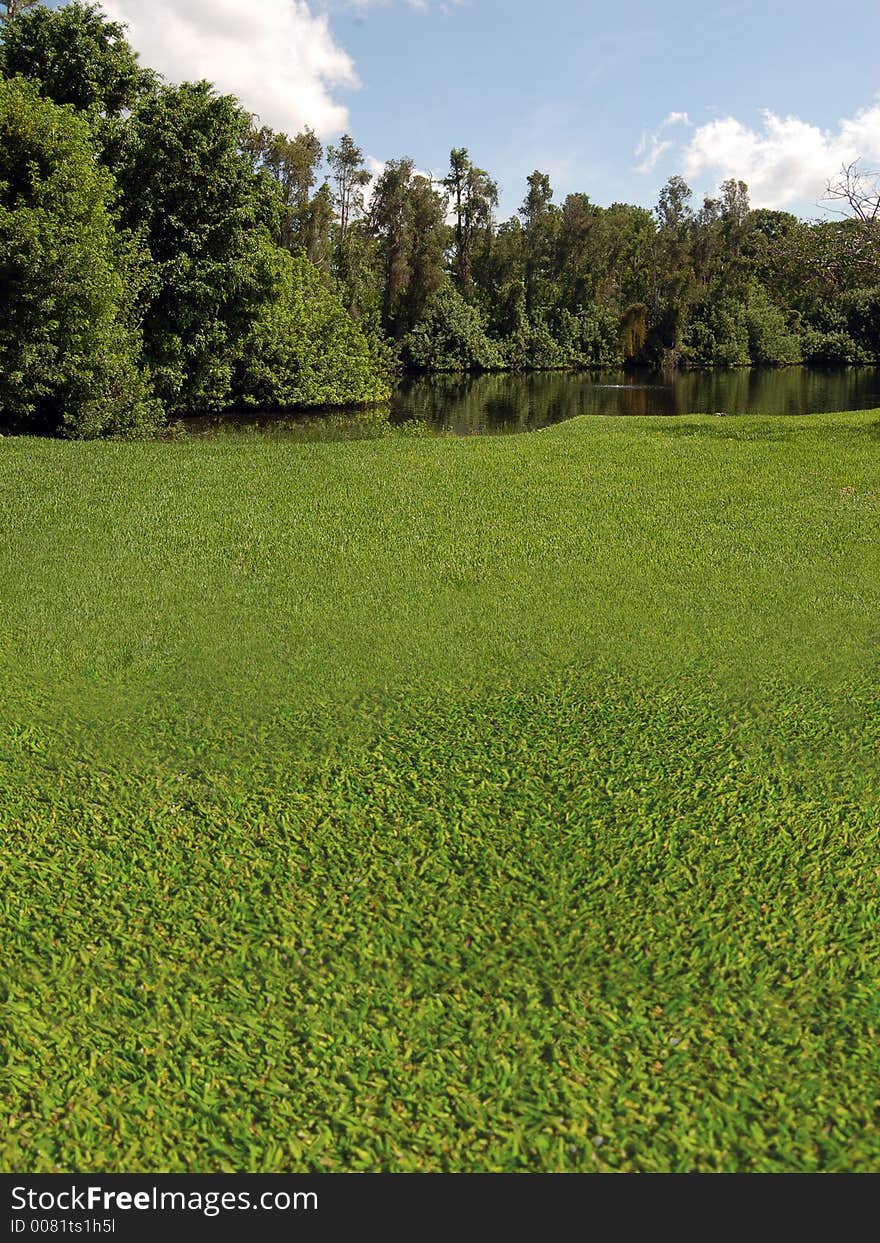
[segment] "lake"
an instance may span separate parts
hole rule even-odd
[[[880,367],[747,369],[676,373],[626,372],[584,373],[557,372],[488,374],[474,376],[446,375],[403,379],[398,383],[391,399],[391,421],[397,424],[418,422],[437,432],[458,435],[523,432],[546,427],[582,415],[675,415],[696,413],[777,415],[880,408]],[[388,406],[364,410],[328,410],[281,414],[247,413],[210,415],[187,419],[172,429],[172,434],[254,433],[298,440],[342,440],[376,436],[388,425]]]
[[[397,387],[392,400],[393,421],[422,420],[432,428],[457,435],[535,430],[581,415],[674,415],[695,413],[754,414],[800,414],[880,408],[880,367],[822,368],[794,367],[779,369],[745,369],[674,373],[666,376],[652,372],[492,374],[473,376],[436,376],[403,380]]]

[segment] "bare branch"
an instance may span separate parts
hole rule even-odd
[[[828,210],[845,216],[851,214],[864,223],[871,223],[880,220],[880,172],[860,169],[858,159],[842,166],[838,179],[827,184],[825,197],[827,201],[845,203],[845,208],[828,208]]]

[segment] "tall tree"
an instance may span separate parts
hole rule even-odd
[[[362,215],[364,208],[364,190],[372,178],[364,165],[363,151],[357,146],[349,135],[344,134],[338,146],[330,145],[327,149],[327,158],[336,188],[334,202],[338,213],[340,240],[344,246],[351,225]]]
[[[472,291],[474,262],[478,241],[491,232],[494,210],[498,202],[498,188],[487,172],[473,165],[466,148],[457,148],[450,152],[450,170],[442,183],[451,197],[451,208],[454,215],[454,273],[460,290],[467,295]]]
[[[291,251],[308,251],[311,210],[311,191],[317,180],[317,171],[323,156],[323,147],[313,131],[308,127],[291,139],[288,135],[264,126],[249,131],[244,143],[244,149],[252,158],[256,167],[263,169],[275,182],[279,189],[283,207],[279,236],[280,244]]]
[[[654,277],[653,308],[659,349],[663,352],[664,362],[675,361],[680,346],[694,279],[692,252],[694,214],[691,205],[692,191],[681,176],[675,175],[668,179],[660,192],[656,213],[658,224],[654,254]]]
[[[519,212],[524,224],[526,248],[525,279],[526,311],[530,318],[540,315],[549,301],[549,288],[553,280],[551,270],[557,233],[558,213],[552,202],[553,194],[549,176],[536,170],[527,178],[528,190]]]
[[[133,300],[138,260],[130,247],[116,234],[114,216],[115,187],[108,172],[95,161],[90,128],[86,119],[41,97],[35,84],[18,79],[0,82],[0,304],[11,312],[0,317],[0,423],[24,431],[86,437],[143,429],[157,423],[162,411],[150,397],[140,365],[140,339],[135,323]]]
[[[251,120],[234,98],[215,94],[208,82],[165,87],[141,101],[131,117],[117,170],[125,224],[144,238],[156,266],[155,289],[144,310],[145,344],[159,394],[172,412],[192,412],[221,407],[230,399],[232,371],[238,348],[265,299],[272,296],[274,277],[267,255],[278,229],[278,199],[267,180],[257,173],[241,149]]]
[[[371,201],[370,228],[377,242],[383,281],[382,318],[384,327],[392,336],[401,337],[414,326],[445,279],[444,263],[448,229],[445,223],[446,198],[437,192],[429,179],[416,173],[411,158],[388,162],[377,181]]]
[[[328,182],[324,181],[310,200],[304,228],[303,240],[307,257],[311,263],[325,273],[331,270],[333,255],[333,232],[334,216],[332,192]]]

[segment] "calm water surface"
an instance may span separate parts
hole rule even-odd
[[[412,378],[401,381],[392,396],[390,418],[394,424],[425,424],[434,431],[450,434],[511,433],[535,430],[582,415],[676,415],[693,413],[778,415],[880,408],[880,367],[824,368],[793,367],[782,369],[750,369],[681,373],[630,373],[574,374],[565,372]],[[253,413],[192,418],[177,426],[178,433],[201,435],[248,433],[300,440],[345,440],[380,435],[388,425],[388,406],[362,410],[334,410],[282,415]]]
[[[581,415],[674,415],[695,413],[754,414],[797,414],[880,408],[880,367],[826,368],[789,368],[677,373],[669,377],[656,373],[605,373],[601,374],[537,373],[526,375],[438,376],[402,381],[392,398],[392,416],[396,423],[417,418],[435,429],[459,435],[535,430]]]

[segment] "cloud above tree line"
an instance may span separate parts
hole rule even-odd
[[[264,0],[244,5],[236,0],[141,0],[101,0],[109,16],[128,25],[130,39],[145,65],[156,68],[171,82],[204,78],[237,97],[268,126],[293,133],[308,124],[323,138],[337,136],[349,126],[349,109],[335,98],[334,91],[360,85],[354,63],[330,30],[328,10],[364,10],[394,2],[389,0]],[[404,0],[413,9],[445,8],[461,0]]]
[[[638,172],[650,173],[663,157],[689,180],[710,177],[716,184],[732,176],[747,182],[753,206],[782,209],[798,203],[821,203],[828,182],[834,180],[841,167],[861,158],[865,169],[880,167],[880,103],[859,110],[851,117],[842,119],[834,130],[825,130],[794,115],[783,116],[765,109],[759,126],[750,126],[730,115],[693,127],[686,113],[671,113],[653,133],[645,134],[636,150]],[[671,126],[687,125],[693,130],[685,141],[676,141],[668,136]]]
[[[359,86],[355,65],[330,28],[330,12],[362,12],[395,4],[417,10],[450,10],[463,0],[261,0],[258,4],[244,5],[238,0],[116,0],[102,0],[108,15],[128,25],[130,38],[145,64],[157,68],[170,82],[205,77],[221,89],[234,94],[265,123],[293,134],[308,124],[326,141],[350,128],[350,114],[339,93]],[[727,115],[696,126],[685,111],[670,112],[654,131],[645,134],[636,150],[637,171],[649,175],[659,166],[682,173],[701,192],[732,176],[748,182],[753,205],[779,208],[819,202],[841,167],[860,157],[867,168],[880,166],[880,102],[842,120],[829,131],[796,116],[765,111],[757,126]]]
[[[326,13],[320,13],[303,0],[259,0],[258,4],[244,5],[238,0],[154,0],[148,5],[141,0],[101,0],[109,16],[128,25],[130,39],[145,65],[158,69],[171,82],[207,78],[222,90],[237,95],[249,110],[276,129],[294,132],[308,124],[322,137],[338,135],[349,125],[348,109],[334,98],[334,90],[358,86],[358,79],[352,59],[333,37]]]

